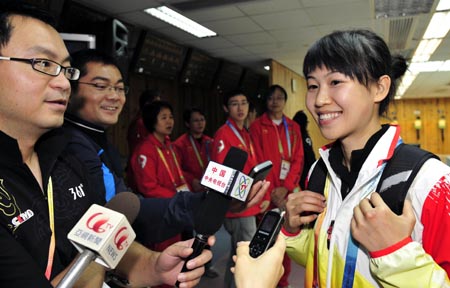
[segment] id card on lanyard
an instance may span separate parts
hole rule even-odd
[[[290,160],[285,159],[284,158],[284,151],[282,143],[281,138],[278,132],[278,128],[276,124],[272,122],[277,135],[278,144],[278,148],[282,159],[281,163],[279,179],[281,180],[285,180],[290,170],[291,164]],[[291,158],[291,145],[290,136],[288,128],[288,125],[285,117],[283,116],[282,118],[284,127],[285,127],[286,140],[287,142],[289,159]]]
[[[178,185],[177,184],[173,174],[162,151],[158,146],[157,150],[160,157],[163,162],[165,167],[174,186],[177,192],[184,191],[190,191],[188,187],[183,174],[178,163],[176,156],[172,148],[170,146],[169,149],[171,152],[178,173],[180,178],[183,183],[184,184]]]

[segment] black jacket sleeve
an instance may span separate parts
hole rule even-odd
[[[140,211],[133,225],[137,235],[137,240],[142,243],[155,242],[161,242],[174,236],[180,233],[184,230],[193,229],[194,225],[194,219],[193,215],[204,199],[205,193],[179,192],[171,198],[141,198],[141,203]]]

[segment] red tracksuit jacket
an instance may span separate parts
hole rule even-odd
[[[203,166],[201,165],[190,139],[190,133],[185,133],[178,138],[173,144],[173,146],[176,150],[180,161],[179,162],[183,171],[183,173],[192,188],[192,181],[195,179],[201,180],[201,179],[210,159],[211,152],[213,140],[212,138],[206,135],[202,135],[200,143],[197,139],[193,139],[202,162]]]
[[[261,162],[268,160],[273,161],[273,167],[266,179],[271,182],[270,191],[277,187],[286,187],[291,192],[297,187],[299,187],[299,182],[303,167],[304,160],[302,139],[300,129],[297,123],[285,116],[286,122],[288,127],[288,131],[291,144],[291,157],[289,154],[285,127],[282,121],[280,125],[275,125],[265,112],[264,114],[255,120],[250,127],[250,132],[254,145],[258,161]],[[290,169],[285,180],[280,179],[280,174],[282,158],[290,162]],[[283,155],[281,155],[278,143],[280,138],[283,148]],[[277,130],[279,136],[277,136]]]
[[[234,126],[244,140],[245,142],[245,146],[234,133],[232,129],[226,124],[222,125],[217,131],[214,137],[213,150],[212,148],[211,160],[219,163],[223,163],[225,157],[229,150],[232,146],[242,149],[248,153],[248,158],[244,168],[242,172],[248,175],[251,169],[258,163],[256,157],[252,141],[248,132],[245,128],[240,131],[233,120],[229,118],[228,120],[230,124]],[[254,216],[260,213],[260,208],[258,204],[239,213],[235,213],[227,212],[226,217],[231,218]]]
[[[160,142],[150,133],[144,140],[139,143],[132,155],[130,162],[130,168],[129,178],[137,190],[146,197],[159,198],[171,198],[176,192],[177,194],[176,188],[184,183],[175,163],[172,152],[169,148],[171,144],[169,137],[166,137],[164,145]],[[168,170],[158,152],[157,147],[160,148],[172,175],[176,183],[173,183]]]

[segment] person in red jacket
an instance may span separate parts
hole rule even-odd
[[[288,194],[300,190],[299,182],[302,172],[304,159],[302,138],[299,125],[284,115],[283,110],[286,104],[287,98],[287,94],[284,88],[278,85],[272,85],[268,90],[265,96],[267,111],[261,116],[254,121],[250,127],[250,133],[254,142],[255,151],[259,162],[270,160],[273,162],[273,167],[267,178],[272,183],[269,189],[271,204],[269,208],[284,208]],[[286,254],[283,263],[285,268],[285,272],[277,287],[289,287],[288,278],[290,271],[290,261]]]
[[[200,183],[201,179],[210,159],[210,154],[212,147],[213,139],[207,135],[203,134],[206,127],[206,120],[203,111],[198,108],[192,108],[184,111],[183,119],[188,131],[177,139],[173,144],[173,145],[177,152],[183,172],[188,182],[191,186],[194,192],[205,191],[204,187]]]
[[[258,164],[253,143],[247,130],[244,125],[249,109],[249,99],[243,92],[238,90],[225,95],[223,104],[223,108],[228,115],[226,123],[219,128],[214,137],[214,141],[211,158],[214,162],[223,163],[226,155],[232,146],[242,149],[248,153],[248,159],[242,172],[248,174],[253,167]],[[262,204],[254,206],[239,213],[235,213],[227,212],[224,226],[231,236],[231,251],[227,269],[225,275],[225,283],[227,288],[232,286],[233,278],[229,268],[233,265],[232,255],[236,254],[236,246],[239,241],[250,241],[255,233],[257,228],[255,215],[263,212],[264,208],[268,206],[268,201],[266,205]]]
[[[155,89],[148,89],[143,91],[139,98],[139,110],[130,124],[128,130],[127,134],[128,150],[130,155],[133,153],[138,143],[144,139],[149,133],[147,129],[145,128],[142,117],[142,111],[145,105],[157,100],[160,100],[160,91]]]
[[[142,114],[144,125],[149,130],[150,134],[141,141],[137,146],[130,159],[129,174],[130,184],[140,193],[145,197],[154,198],[169,198],[175,195],[179,191],[188,191],[190,188],[182,172],[179,160],[169,138],[174,127],[173,110],[169,103],[162,101],[154,101],[144,107]],[[180,234],[169,239],[159,243],[146,243],[148,247],[156,251],[161,251],[172,244],[182,239]],[[159,287],[172,287],[163,285]]]

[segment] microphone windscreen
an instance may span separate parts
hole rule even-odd
[[[221,193],[210,190],[199,208],[194,215],[194,226],[197,233],[205,235],[212,235],[218,231],[224,220],[225,215],[229,208],[231,197],[225,195]],[[244,151],[235,147],[231,147],[226,156],[222,164],[235,170],[242,171],[247,160],[248,154]]]
[[[120,192],[108,201],[105,205],[105,207],[120,213],[124,215],[127,219],[130,224],[134,222],[139,212],[140,208],[140,201],[137,195],[131,192]]]

